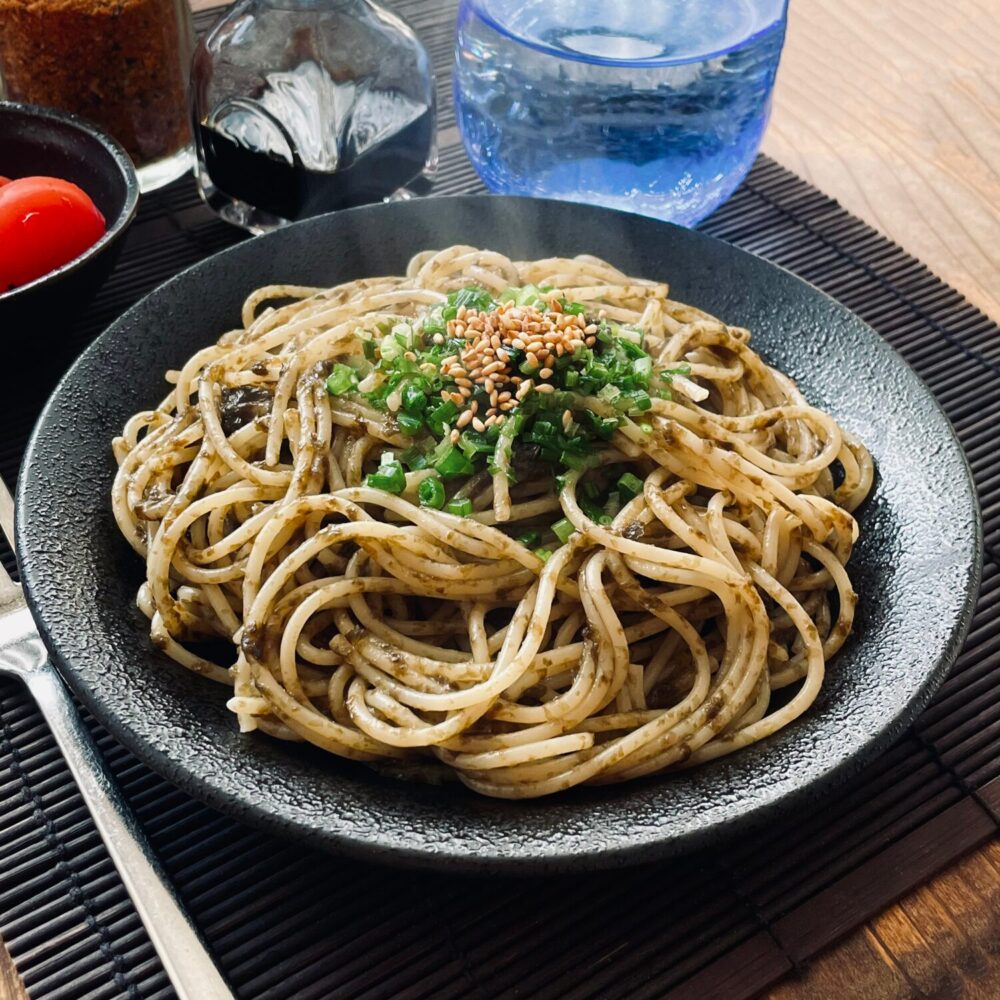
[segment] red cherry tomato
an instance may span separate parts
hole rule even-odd
[[[85,192],[74,184],[57,178],[43,177],[28,177],[14,180],[0,186],[0,292],[28,283],[73,260],[95,243],[105,233],[105,219]]]

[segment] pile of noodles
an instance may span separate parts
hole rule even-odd
[[[415,256],[403,277],[370,278],[326,289],[279,286],[258,289],[245,303],[241,325],[166,375],[174,389],[157,409],[135,415],[112,445],[120,468],[112,493],[119,528],[147,564],[137,603],[151,620],[151,641],[179,664],[234,688],[229,704],[243,729],[309,742],[340,756],[404,768],[412,761],[453,773],[478,793],[511,798],[545,795],[584,782],[617,782],[714,758],[767,737],[804,712],[818,695],[827,662],[849,635],[856,601],[845,567],[858,531],[851,513],[870,489],[873,467],[867,450],[750,349],[750,334],[669,298],[665,284],[627,276],[594,256],[514,262],[495,252],[460,246]],[[657,367],[688,362],[691,374],[674,382],[673,400],[655,399],[643,426],[627,418],[601,454],[602,464],[626,465],[645,486],[605,527],[587,518],[577,503],[578,472],[558,491],[552,474],[512,484],[483,472],[461,484],[474,512],[463,518],[417,505],[418,472],[399,496],[361,485],[383,451],[408,445],[390,415],[324,389],[331,363],[359,351],[356,330],[401,317],[418,318],[455,288],[476,284],[492,292],[525,284],[548,285],[616,321],[640,326]],[[578,530],[545,561],[515,538],[562,516]],[[203,652],[221,639],[232,655],[216,663]]]

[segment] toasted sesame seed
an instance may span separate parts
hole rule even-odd
[[[468,377],[474,382],[477,381],[482,374],[482,369],[479,367],[477,367],[468,373]]]
[[[451,355],[441,360],[441,365],[442,369],[453,364],[459,360],[458,355]]]
[[[511,346],[519,350],[524,350],[526,345],[524,341],[519,338],[514,338],[511,342]]]
[[[572,411],[570,409],[566,409],[563,414],[562,421],[563,429],[568,431],[573,421]]]
[[[547,367],[542,369],[539,373],[539,377],[543,379],[551,378],[553,371],[551,368]]]
[[[607,316],[607,311],[604,309],[600,309],[598,313],[598,318],[601,319],[605,319]]]
[[[479,419],[479,417],[474,417],[472,421],[473,428],[478,432],[481,433],[485,431],[486,427],[482,420]]]
[[[467,409],[459,416],[456,422],[456,426],[459,428],[463,428],[470,423],[474,416],[474,415],[471,409]]]
[[[530,379],[525,379],[520,385],[516,394],[517,399],[523,399],[527,393],[531,391],[533,387],[533,381]]]
[[[591,323],[585,327],[585,333],[590,334],[596,334],[598,327],[596,324]]]
[[[474,416],[478,409],[479,405],[478,401],[472,401],[470,405],[470,411]]]
[[[542,339],[537,339],[527,344],[525,349],[529,354],[536,353],[542,350],[544,345]]]
[[[509,360],[509,355],[507,351],[502,349],[498,349],[496,353],[496,357],[501,361],[505,363]]]
[[[504,414],[500,414],[496,420],[496,427],[502,426],[505,421],[506,417]]]
[[[467,400],[472,394],[472,389],[467,386],[462,386],[459,390],[460,394]]]
[[[555,391],[555,387],[550,383],[544,383],[537,386],[536,389],[538,392],[545,393],[552,393]]]
[[[495,350],[499,350],[502,346],[502,342],[500,337],[495,334],[491,338],[491,345]]]
[[[416,361],[416,355],[413,351],[408,351],[404,353],[404,357],[407,361],[414,362]]]
[[[467,372],[465,368],[459,367],[451,367],[448,373],[451,377],[455,378],[462,377],[467,377]]]
[[[495,386],[493,380],[488,376],[483,380],[483,386],[487,393],[493,393]]]
[[[464,319],[467,315],[469,311],[467,307],[463,305],[458,308],[456,314],[458,319]]]
[[[496,388],[490,393],[490,403],[493,408],[497,405],[499,397]]]
[[[539,366],[539,360],[537,356],[534,352],[528,352],[526,356],[526,360],[531,366],[535,367]]]
[[[460,406],[463,405],[465,397],[459,392],[451,392],[450,397],[451,401]]]
[[[455,443],[459,440],[460,434],[459,429],[453,429],[450,434],[450,442]]]
[[[483,368],[483,375],[490,375],[501,370],[504,366],[502,361],[497,360],[487,365]]]
[[[435,345],[441,345],[444,343],[445,339],[443,335],[439,333],[435,333],[432,339]]]
[[[587,347],[592,347],[595,342],[595,336],[588,336],[585,342]]]
[[[501,411],[508,411],[514,408],[516,405],[515,401],[512,400],[501,403],[499,407]],[[502,414],[498,421],[498,424],[502,422],[503,418]]]
[[[468,378],[463,375],[455,378],[456,384],[461,387],[471,387],[473,383]]]
[[[441,390],[440,395],[443,401],[448,401],[451,399],[451,393],[447,390]]]
[[[584,346],[584,341],[578,338],[574,338],[569,341],[567,346],[569,350],[574,352],[578,350]]]
[[[499,394],[498,399],[500,402],[505,401],[511,398],[511,394],[508,390],[504,392]]]
[[[498,414],[493,414],[484,421],[484,425],[486,428],[490,427],[494,425],[498,418]]]
[[[565,347],[561,342],[556,345],[556,353],[559,358],[565,353]]]

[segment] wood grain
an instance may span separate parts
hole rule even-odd
[[[28,1000],[27,993],[1,937],[0,938],[0,1000]]]
[[[993,840],[907,896],[808,965],[802,973],[791,975],[764,996],[769,1000],[843,1000],[848,997],[866,1000],[916,1000],[935,996],[952,1000],[996,1000],[1000,995],[1000,840]]]
[[[945,4],[913,0],[873,3],[869,0],[791,0],[788,34],[775,93],[774,113],[762,149],[904,247],[993,318],[1000,318],[1000,75],[1000,7],[995,0],[958,0]]]

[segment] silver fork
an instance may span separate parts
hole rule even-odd
[[[78,786],[96,826],[180,1000],[232,1000],[232,995],[156,858],[138,822],[116,784],[75,707],[66,686],[48,656],[20,589],[0,564],[0,672],[23,680],[44,716]],[[14,546],[14,504],[5,483],[0,478],[0,528],[10,545]]]

